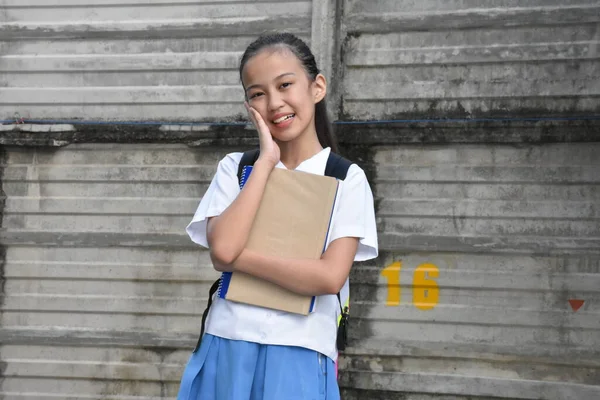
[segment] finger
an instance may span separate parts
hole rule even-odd
[[[266,132],[268,131],[268,127],[265,122],[264,120],[258,111],[251,107],[250,106],[250,110],[253,117],[254,122],[258,130],[262,132]]]
[[[250,108],[248,108],[248,116],[250,120],[250,121],[254,127],[254,128],[258,130],[259,129],[258,122],[255,117]]]
[[[261,128],[266,128],[266,125],[261,115],[257,111],[253,109],[253,113],[256,120],[258,124]]]
[[[244,101],[244,105],[246,109],[248,115],[251,120],[255,119],[253,117],[253,115],[251,109],[247,101]]]
[[[248,111],[249,116],[255,124],[257,124],[261,118],[259,113],[252,107],[247,103],[246,102],[246,107]]]

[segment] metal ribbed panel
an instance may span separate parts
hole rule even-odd
[[[600,78],[597,25],[600,20],[600,5],[596,0],[565,1],[446,1],[438,0],[416,1],[350,1],[346,3],[344,21],[349,38],[345,51],[344,112],[348,118],[364,119],[379,118],[397,118],[409,116],[432,117],[532,114],[536,116],[599,112]]]
[[[237,70],[240,57],[247,44],[265,30],[282,29],[294,32],[310,43],[312,12],[311,1],[179,1],[174,4],[167,1],[99,1],[81,2],[57,0],[45,1],[3,1],[0,11],[6,22],[0,26],[0,102],[3,118],[11,118],[16,111],[24,118],[47,119],[73,118],[119,120],[227,120],[236,119],[246,115],[243,106],[243,92]]]
[[[600,397],[600,316],[597,305],[600,300],[600,161],[598,144],[559,144],[510,146],[484,145],[397,146],[380,148],[375,151],[376,175],[374,187],[380,200],[378,214],[382,255],[378,261],[356,267],[353,273],[353,345],[342,363],[342,382],[349,398],[363,398],[356,389],[380,390],[381,399],[395,399],[400,391],[411,399],[431,399],[454,395],[458,399],[476,398],[529,399],[588,399]],[[583,299],[583,305],[576,312],[570,302]]]

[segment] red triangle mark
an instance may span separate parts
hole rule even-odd
[[[584,300],[576,299],[571,299],[567,301],[571,304],[570,305],[574,312],[577,312],[584,304]]]

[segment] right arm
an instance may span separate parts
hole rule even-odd
[[[249,233],[259,207],[269,175],[279,161],[280,152],[260,114],[246,104],[250,117],[259,133],[260,153],[258,160],[254,164],[252,172],[240,193],[227,209],[218,216],[210,218],[207,223],[207,237],[211,258],[216,269],[221,270],[223,265],[230,266],[242,252],[247,242]]]
[[[266,183],[272,169],[268,164],[257,160],[247,182],[241,192],[228,208],[220,215],[209,219],[207,225],[207,240],[209,245],[211,256],[216,265],[220,264],[231,265],[241,253],[246,244],[251,227],[262,199]]]

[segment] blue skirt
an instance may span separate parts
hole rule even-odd
[[[340,396],[334,362],[327,357],[314,351],[298,347],[267,345],[221,338],[205,333],[199,349],[191,355],[182,377],[177,400],[339,400]]]

